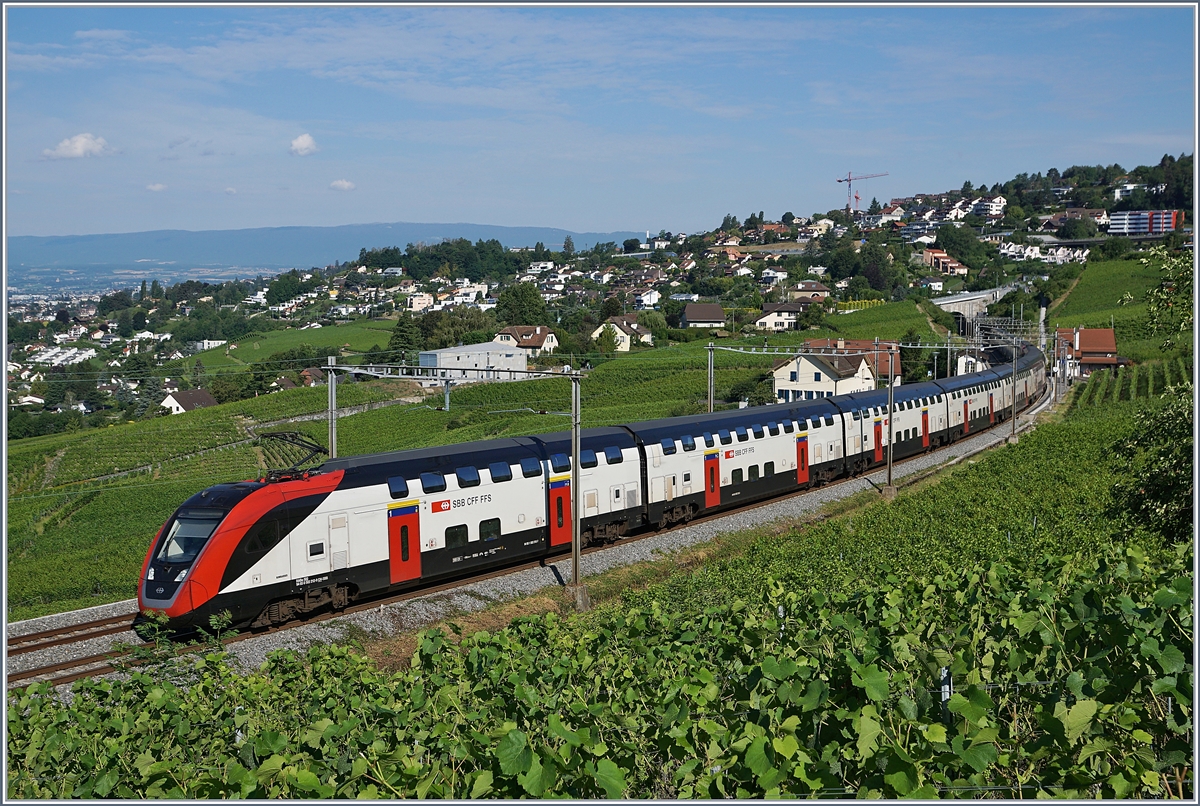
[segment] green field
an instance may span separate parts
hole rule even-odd
[[[375,346],[386,347],[395,322],[383,321],[356,321],[350,323],[303,330],[293,328],[272,331],[262,334],[250,334],[240,339],[232,340],[229,344],[168,364],[192,366],[198,358],[208,370],[234,368],[268,359],[272,355],[307,343],[315,348],[340,347],[355,352],[364,352]]]
[[[1145,324],[1147,310],[1143,299],[1146,292],[1158,283],[1160,275],[1156,268],[1143,266],[1136,260],[1125,260],[1088,262],[1076,286],[1062,303],[1047,313],[1047,324],[1052,327],[1075,327],[1114,328],[1119,354],[1135,361],[1146,361],[1164,357],[1160,347],[1163,338],[1150,334]],[[1132,294],[1134,302],[1128,305],[1120,305],[1119,301],[1126,292]]]

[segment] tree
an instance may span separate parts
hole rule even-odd
[[[154,279],[151,284],[150,295],[152,299],[161,299],[163,296],[163,288],[157,279]]]
[[[637,252],[640,247],[640,240],[636,238],[630,238],[623,241],[623,251],[627,254]]]
[[[147,284],[144,278],[140,288],[139,297],[139,301],[147,299]]]
[[[1066,220],[1057,232],[1059,238],[1067,240],[1074,240],[1090,238],[1095,236],[1097,232],[1097,228],[1095,222],[1088,216],[1083,218]]]
[[[423,338],[421,330],[411,316],[402,313],[389,339],[388,351],[399,351],[404,354],[418,351],[422,349]]]
[[[203,388],[206,381],[206,375],[205,368],[202,361],[197,357],[192,373],[192,383],[197,388]]]
[[[70,312],[64,308],[58,310],[55,315],[55,320],[64,324],[69,324],[71,319]]]
[[[118,335],[124,338],[128,338],[133,335],[134,331],[131,313],[129,309],[123,309],[118,316]]]
[[[960,191],[963,196],[969,196],[973,191],[973,185],[969,180],[964,182]]]
[[[614,316],[618,316],[622,314],[623,307],[620,300],[614,296],[606,298],[601,308],[601,315],[604,320]]]
[[[870,205],[867,211],[869,215],[875,215],[880,213],[882,209],[881,205],[875,197],[872,198]]]
[[[666,347],[668,324],[664,315],[658,311],[650,310],[644,310],[637,313],[637,323],[651,332],[655,342]]]
[[[570,235],[566,235],[564,239],[562,250],[563,257],[569,258],[574,255],[575,249],[574,243]]]
[[[145,328],[147,323],[147,319],[145,311],[140,308],[135,308],[132,317],[132,324],[135,330],[141,330]]]
[[[730,214],[726,214],[723,219],[720,229],[726,232],[731,232],[740,229],[740,223],[734,215]]]
[[[1155,334],[1167,334],[1161,346],[1165,352],[1176,347],[1176,336],[1191,332],[1194,326],[1194,314],[1192,305],[1194,282],[1194,262],[1191,252],[1169,253],[1163,246],[1156,246],[1138,262],[1147,267],[1157,264],[1162,276],[1158,285],[1148,291],[1145,297],[1148,310],[1148,324]],[[1121,304],[1128,304],[1134,300],[1128,292],[1120,300]]]
[[[795,220],[795,216],[791,211],[785,212],[781,218],[781,223],[787,226],[791,226]]]
[[[607,323],[604,327],[596,341],[596,349],[601,355],[608,356],[615,355],[617,344],[615,327],[611,323]]]
[[[517,283],[503,290],[498,298],[495,311],[497,319],[502,323],[509,325],[540,325],[549,323],[549,317],[545,302],[534,283]]]
[[[927,363],[926,350],[918,347],[902,347],[900,349],[900,357],[901,369],[904,383],[914,383],[926,380]],[[905,343],[918,342],[921,337],[917,330],[910,328],[900,340]]]

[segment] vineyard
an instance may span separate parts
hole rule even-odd
[[[302,330],[294,329],[275,330],[260,334],[249,334],[228,344],[166,365],[173,366],[191,365],[199,358],[207,370],[235,368],[264,360],[275,354],[307,344],[317,348],[350,346],[345,349],[362,353],[377,345],[383,347],[387,345],[394,323],[389,321],[370,321]]]
[[[1108,459],[1110,445],[1127,431],[1137,401],[1085,407],[951,473],[936,486],[785,533],[763,529],[742,555],[679,572],[659,585],[631,592],[582,617],[523,617],[500,631],[461,636],[424,632],[410,665],[391,675],[354,650],[331,647],[275,652],[262,667],[239,677],[219,651],[190,662],[191,685],[177,687],[156,673],[133,673],[127,680],[79,682],[69,705],[41,686],[10,694],[7,753],[9,797],[455,797],[687,798],[1192,797],[1192,546],[1171,546],[1147,531],[1119,537],[1103,512],[1120,469]]]
[[[1115,402],[1154,397],[1161,394],[1169,387],[1183,384],[1192,378],[1193,360],[1190,354],[1170,360],[1122,366],[1115,371],[1106,369],[1094,373],[1076,391],[1071,404],[1075,408],[1107,405]]]

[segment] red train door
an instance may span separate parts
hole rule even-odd
[[[995,424],[994,397],[993,392],[989,392],[989,420],[990,424]]]
[[[720,455],[719,451],[713,451],[705,454],[704,460],[705,496],[705,508],[719,507],[720,503],[719,481],[720,477],[719,463]]]
[[[549,506],[550,546],[556,546],[571,543],[572,537],[571,492],[569,479],[550,482]]]
[[[922,445],[923,447],[928,448],[930,443],[929,434],[929,415],[927,409],[923,409],[921,417]]]
[[[389,505],[388,510],[388,530],[390,583],[394,584],[419,578],[421,574],[420,559],[420,539],[418,501],[408,501]]]
[[[964,421],[963,425],[964,425],[963,433],[965,434],[969,433],[969,400],[965,400],[963,405],[964,409],[963,415]]]
[[[883,462],[882,426],[882,422],[879,418],[874,421],[874,462]]]
[[[797,484],[803,484],[809,481],[808,449],[807,440],[807,436],[797,436],[796,441],[797,469]]]

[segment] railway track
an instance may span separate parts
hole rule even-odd
[[[140,649],[153,647],[152,643],[140,641],[132,631],[132,618],[126,614],[9,638],[7,655],[12,657],[129,632],[132,640],[126,647],[36,666],[7,674],[7,688],[34,682],[49,682],[57,686],[85,678],[119,671],[117,665]],[[257,637],[362,612],[429,595],[453,590],[462,586],[553,564],[571,555],[568,545],[561,552],[538,559],[501,567],[489,572],[358,601],[340,610],[321,612],[277,626],[238,633],[222,640],[227,645]],[[736,509],[702,516],[658,530],[652,530],[623,538],[611,544],[590,546],[580,551],[584,556],[706,523],[737,513],[744,513],[812,492],[817,486],[750,503]],[[1050,403],[1049,393],[1033,407],[1018,415],[1030,421]],[[926,472],[915,474],[899,483],[903,485],[920,480],[941,469],[940,464]],[[852,476],[824,484],[821,488],[836,487],[864,477]],[[1010,421],[1006,420],[983,433],[1000,435]],[[920,454],[895,462],[895,467],[903,467],[927,454]],[[199,651],[212,645],[182,646],[181,652]],[[954,448],[957,443],[952,443],[930,452],[937,454]],[[991,448],[993,443],[970,451],[969,455]],[[865,476],[876,475],[881,470],[877,468]],[[127,663],[138,666],[138,660],[132,659]]]

